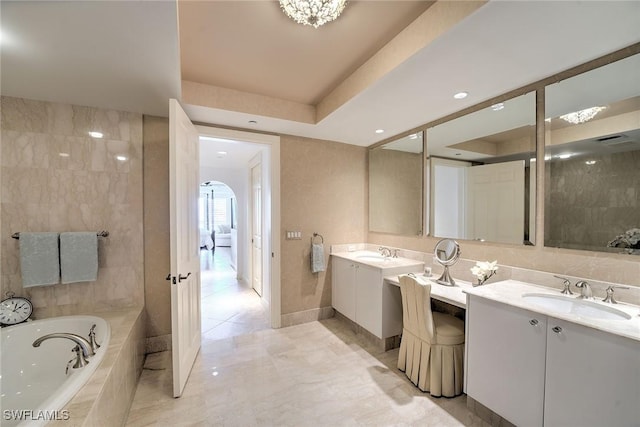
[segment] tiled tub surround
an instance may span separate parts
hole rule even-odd
[[[29,297],[34,305],[34,317],[39,318],[84,313],[99,313],[109,310],[142,305],[144,301],[143,286],[142,171],[142,116],[138,114],[7,97],[1,97],[1,199],[2,221],[0,228],[2,251],[1,295],[8,291]],[[10,237],[14,232],[65,231],[88,231],[109,230],[108,238],[99,238],[99,268],[97,281],[22,289],[19,260],[19,241]],[[100,139],[90,137],[88,131],[101,131],[105,136]],[[115,156],[122,156],[127,160],[118,160]]]
[[[145,328],[144,311],[141,307],[126,310],[105,312],[98,315],[110,323],[111,329],[111,340],[106,354],[100,365],[89,380],[64,409],[68,410],[69,420],[51,421],[48,426],[58,425],[66,427],[87,426],[105,427],[110,426],[120,426],[125,424],[144,362]]]

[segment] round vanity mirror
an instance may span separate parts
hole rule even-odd
[[[440,264],[444,266],[444,270],[441,277],[435,281],[438,283],[447,286],[454,286],[455,282],[449,272],[449,266],[454,265],[460,257],[460,247],[456,240],[450,239],[441,239],[436,245],[434,251],[435,260]]]

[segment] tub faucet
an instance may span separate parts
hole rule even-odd
[[[94,354],[100,346],[96,341],[95,334],[96,323],[91,328],[89,333],[89,337],[90,347]]]
[[[576,281],[575,286],[581,289],[581,294],[578,298],[589,300],[594,300],[590,284],[585,281],[581,280],[577,282]]]
[[[43,336],[37,339],[32,343],[33,347],[39,347],[43,341],[53,338],[63,338],[68,339],[72,341],[76,344],[79,349],[82,356],[86,359],[96,354],[92,349],[91,343],[81,336],[71,333],[52,333]]]

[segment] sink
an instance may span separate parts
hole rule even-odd
[[[573,314],[581,317],[608,320],[624,320],[631,319],[631,315],[615,308],[606,306],[592,301],[567,297],[562,295],[542,294],[530,293],[528,294],[523,294],[522,298],[531,303],[559,313]]]
[[[384,261],[389,259],[387,256],[385,259],[385,257],[379,254],[373,253],[369,253],[365,254],[361,254],[354,257],[358,260],[366,262],[379,262]]]

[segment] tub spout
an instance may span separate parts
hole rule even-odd
[[[48,339],[55,338],[63,338],[68,339],[74,342],[78,346],[82,353],[85,359],[96,354],[94,352],[92,349],[91,343],[81,336],[71,333],[52,333],[43,336],[37,339],[32,343],[33,347],[39,347],[42,342]]]

